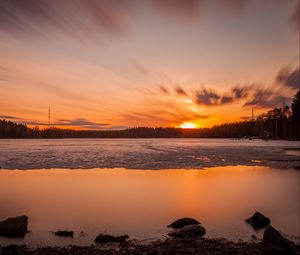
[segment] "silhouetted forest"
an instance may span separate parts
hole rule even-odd
[[[250,138],[281,139],[300,139],[300,89],[294,97],[290,108],[287,104],[284,108],[275,108],[259,116],[252,120],[243,121],[218,125],[211,128],[190,129],[172,128],[158,128],[140,127],[123,130],[82,130],[60,129],[55,127],[51,127],[46,129],[39,129],[38,127],[30,128],[23,124],[19,124],[5,120],[0,120],[0,138],[241,138],[246,137]]]

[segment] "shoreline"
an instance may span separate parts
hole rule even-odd
[[[155,241],[148,243],[141,243],[132,241],[128,241],[120,243],[94,244],[87,246],[70,245],[62,247],[54,246],[49,246],[34,248],[24,245],[17,246],[19,245],[0,246],[0,254],[3,255],[13,254],[36,255],[44,255],[48,254],[55,255],[60,255],[64,254],[73,255],[96,254],[110,255],[113,254],[121,254],[125,255],[134,254],[141,254],[145,255],[156,254],[168,255],[179,254],[209,254],[244,255],[267,254],[264,250],[264,246],[263,241],[254,239],[252,242],[246,242],[242,241],[238,242],[234,242],[224,238],[193,238],[187,237],[185,238],[176,239],[168,238],[164,240]],[[300,244],[292,244],[292,254],[300,254]],[[282,255],[287,253],[277,253]]]
[[[56,140],[54,139],[61,140],[78,140],[82,139],[87,140],[116,140],[139,140],[139,139],[143,140],[160,139],[183,140],[185,139],[190,140],[194,139],[195,140],[203,139],[214,140],[232,140],[237,141],[235,140],[250,141],[262,141],[266,142],[273,141],[300,141],[300,138],[292,138],[288,139],[284,138],[267,138],[269,139],[262,138],[252,137],[254,138],[244,137],[169,137],[165,136],[167,137],[48,137],[50,138],[42,137],[0,137],[0,140]]]
[[[0,244],[0,255],[65,255],[94,255],[98,254],[109,255],[114,254],[131,255],[161,255],[186,254],[231,255],[300,255],[300,242],[294,240],[272,226],[270,219],[259,212],[255,212],[251,217],[244,220],[255,230],[264,230],[262,240],[252,233],[250,242],[241,240],[235,242],[225,238],[214,238],[206,237],[206,229],[198,220],[187,217],[177,219],[167,226],[170,230],[167,234],[164,239],[154,240],[144,240],[130,239],[129,235],[121,235],[115,236],[104,233],[99,233],[91,244],[82,246],[74,244],[61,246],[51,245],[33,247],[26,244],[19,245],[13,244],[2,246]],[[28,217],[24,215],[13,218],[8,218],[0,223],[0,235],[10,238],[23,238],[28,232]],[[59,230],[52,233],[61,239],[72,239],[74,236],[74,231],[66,230]]]

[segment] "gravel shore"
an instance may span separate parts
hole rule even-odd
[[[14,246],[14,245],[3,247],[2,246],[0,254],[5,255],[17,254],[32,255],[101,255],[106,255],[119,254],[126,255],[130,254],[137,255],[163,255],[190,254],[213,255],[254,255],[263,254],[261,251],[262,242],[240,242],[236,243],[223,239],[191,238],[185,238],[183,239],[168,239],[147,244],[143,244],[130,241],[118,244],[114,243],[100,245],[82,246],[54,247],[45,247],[33,249],[25,246]],[[296,254],[300,254],[300,245],[296,245],[293,247]]]

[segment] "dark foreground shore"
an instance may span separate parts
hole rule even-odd
[[[173,229],[167,233],[169,237],[164,240],[153,241],[151,242],[130,240],[129,235],[122,235],[116,236],[100,233],[95,239],[93,244],[89,246],[77,246],[73,245],[65,247],[48,247],[34,248],[24,245],[11,245],[0,247],[0,255],[66,255],[94,255],[99,254],[108,255],[112,254],[135,255],[164,255],[187,254],[222,255],[300,255],[300,243],[295,243],[289,240],[287,236],[274,228],[271,224],[271,220],[259,212],[255,212],[251,217],[245,220],[249,224],[255,229],[260,229],[264,228],[264,233],[262,241],[252,234],[252,241],[248,242],[241,241],[235,242],[220,238],[209,239],[204,237],[206,230],[197,219],[186,217],[175,220],[167,227]],[[9,237],[24,237],[28,231],[28,217],[23,215],[21,216],[8,218],[0,223],[0,234]],[[52,233],[62,238],[73,238],[74,232],[67,230],[61,230]]]
[[[110,255],[115,254],[130,255],[128,254],[137,255],[163,255],[190,254],[213,255],[253,255],[266,254],[263,250],[263,245],[260,241],[246,242],[239,242],[237,243],[229,241],[225,239],[190,238],[184,238],[182,239],[168,239],[145,244],[137,243],[130,241],[117,244],[116,243],[86,246],[51,247],[36,248],[34,249],[24,246],[26,245],[20,246],[12,245],[1,248],[1,255],[21,254],[28,255],[99,255]],[[300,254],[300,244],[296,245],[293,245],[293,250],[290,254]],[[284,255],[289,255],[285,253],[277,253]]]

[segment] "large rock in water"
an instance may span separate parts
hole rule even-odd
[[[196,220],[192,218],[190,218],[184,217],[186,218],[182,218],[177,220],[173,222],[167,227],[171,227],[175,229],[179,229],[184,227],[188,225],[200,224],[201,223]]]
[[[291,246],[291,242],[282,236],[275,228],[271,226],[267,226],[264,233],[262,244],[262,255],[290,255],[295,254]]]
[[[12,237],[22,237],[26,234],[28,225],[28,217],[26,216],[20,216],[13,218],[9,218],[1,222],[0,223],[0,234],[1,236]]]
[[[192,225],[188,225],[183,227],[179,229],[177,229],[168,233],[169,236],[177,238],[192,237],[199,237],[203,236],[206,232],[205,228],[203,227],[199,224],[194,224]]]
[[[104,234],[99,234],[94,241],[97,243],[101,244],[102,243],[119,242],[124,242],[130,237],[127,235],[115,236]]]
[[[269,225],[270,225],[271,222],[269,218],[264,216],[264,215],[259,212],[255,212],[253,216],[247,219],[246,218],[246,222],[253,226],[254,229],[257,229],[264,228]]]

